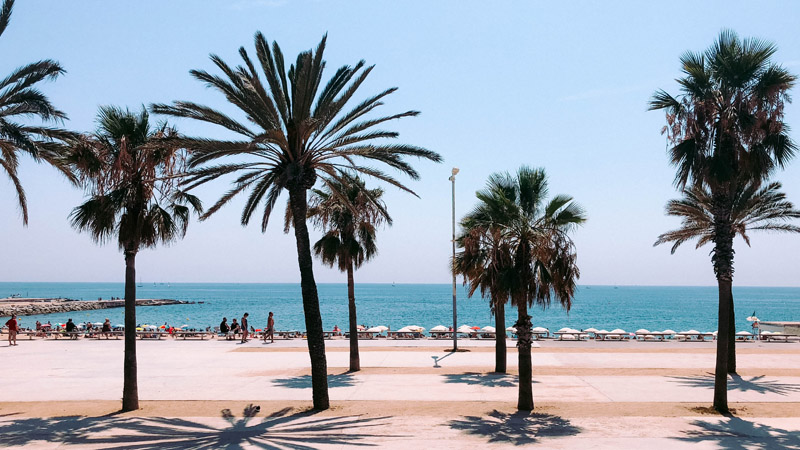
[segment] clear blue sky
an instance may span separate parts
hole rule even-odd
[[[656,236],[678,224],[662,214],[665,201],[676,196],[672,183],[674,171],[667,162],[662,113],[645,111],[648,98],[659,87],[675,93],[681,52],[706,49],[723,27],[776,42],[780,48],[775,59],[800,74],[800,41],[796,38],[800,2],[674,2],[292,1],[279,0],[78,2],[28,0],[17,3],[9,28],[0,39],[0,75],[24,63],[44,58],[58,59],[69,73],[42,88],[70,118],[66,126],[79,131],[92,131],[98,104],[130,106],[183,99],[233,109],[187,74],[191,68],[213,69],[207,54],[214,53],[235,64],[242,44],[252,53],[252,35],[259,29],[291,56],[316,45],[323,34],[328,32],[328,70],[363,59],[377,67],[362,89],[363,96],[393,85],[401,89],[386,102],[385,113],[418,108],[422,116],[392,124],[405,142],[427,147],[444,155],[445,164],[417,163],[423,180],[411,183],[421,200],[388,188],[387,201],[396,224],[379,235],[380,255],[356,274],[356,281],[447,283],[450,248],[450,167],[461,167],[457,182],[457,216],[465,214],[474,204],[474,193],[492,172],[513,170],[522,164],[545,167],[551,178],[551,192],[572,194],[587,210],[590,220],[576,235],[582,284],[714,285],[708,247],[697,251],[688,245],[672,257],[667,247],[652,248]],[[22,227],[10,182],[0,175],[0,281],[122,281],[124,261],[114,244],[99,247],[69,227],[67,216],[83,197],[48,167],[25,160],[20,171],[30,202],[30,227]],[[192,223],[186,239],[167,248],[143,251],[138,259],[138,274],[146,281],[298,282],[294,236],[284,235],[277,219],[263,236],[257,226],[243,228],[238,224],[241,202],[234,203],[204,223]],[[752,249],[736,241],[736,285],[800,286],[800,236],[754,235]],[[800,204],[800,160],[778,175],[791,199]],[[184,121],[175,125],[188,134],[215,136],[220,131]],[[789,105],[786,118],[800,141],[800,104]],[[319,282],[344,282],[340,273],[320,266],[315,273]],[[220,183],[198,191],[209,205],[228,185]]]

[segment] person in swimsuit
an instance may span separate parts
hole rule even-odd
[[[241,319],[242,338],[241,343],[245,343],[249,340],[247,338],[249,334],[248,324],[248,320],[247,319],[249,315],[248,313],[244,313],[243,317]]]
[[[9,346],[14,346],[18,345],[16,341],[16,337],[19,330],[18,322],[17,321],[16,314],[12,314],[11,318],[7,321],[5,325],[9,328],[9,334],[8,338]]]
[[[268,335],[272,344],[273,342],[274,344],[274,321],[273,312],[269,312],[267,328],[264,332],[264,342],[266,342]]]
[[[106,318],[102,326],[102,332],[105,336],[108,340],[111,332],[111,328],[110,319]]]

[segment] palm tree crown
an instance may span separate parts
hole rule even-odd
[[[50,60],[42,60],[18,68],[0,81],[0,168],[7,174],[15,188],[18,204],[23,216],[23,223],[27,225],[28,219],[27,198],[18,175],[19,159],[19,152],[27,153],[37,161],[44,161],[53,165],[73,182],[74,178],[65,163],[62,150],[61,140],[73,138],[73,134],[61,129],[41,126],[23,125],[15,122],[20,118],[36,117],[44,122],[61,121],[67,118],[65,113],[55,108],[44,94],[35,87],[40,82],[55,79],[66,71],[57,62]],[[5,31],[9,23],[14,0],[5,0],[0,11],[0,36]]]
[[[780,190],[782,185],[776,181],[757,189],[756,184],[751,182],[738,190],[734,198],[732,213],[732,223],[735,234],[741,236],[749,247],[750,243],[748,231],[758,230],[800,233],[800,227],[786,222],[800,218],[800,213]],[[713,200],[712,195],[707,188],[695,186],[684,190],[682,199],[672,200],[666,205],[666,215],[682,218],[681,228],[660,235],[654,246],[666,243],[672,243],[671,253],[674,253],[681,244],[697,238],[696,249],[714,240]]]
[[[762,181],[777,167],[783,167],[794,154],[797,147],[788,135],[789,128],[783,121],[784,104],[789,101],[788,91],[795,83],[796,77],[780,66],[769,61],[777,49],[775,45],[758,39],[740,39],[734,31],[725,30],[711,47],[703,53],[686,52],[680,59],[685,77],[677,80],[681,87],[681,95],[675,97],[662,90],[657,91],[650,102],[650,110],[666,110],[667,125],[663,130],[674,145],[670,151],[671,161],[678,169],[675,181],[678,186],[707,183],[717,185],[731,181],[743,172]]]
[[[507,288],[513,302],[537,303],[547,307],[553,297],[566,309],[570,308],[579,272],[576,262],[577,258],[574,246],[569,234],[576,226],[582,224],[586,219],[583,209],[570,196],[558,195],[547,201],[548,189],[547,177],[544,170],[521,167],[515,177],[508,174],[495,174],[491,176],[485,189],[477,193],[479,204],[463,221],[470,228],[499,233],[499,237],[510,250],[513,270],[507,273]]]
[[[332,180],[342,183],[344,171],[350,170],[379,179],[405,190],[411,191],[392,177],[373,167],[357,164],[358,158],[385,164],[417,180],[419,174],[403,159],[409,155],[440,162],[439,154],[418,147],[405,144],[380,144],[379,140],[396,138],[398,133],[375,128],[390,120],[419,115],[416,110],[372,119],[363,118],[384,103],[383,99],[397,89],[391,88],[369,97],[347,111],[344,110],[373,68],[360,61],[356,65],[340,67],[320,91],[325,62],[322,58],[326,42],[325,36],[314,51],[301,52],[287,73],[281,48],[275,42],[271,47],[260,32],[255,35],[256,62],[263,73],[266,85],[244,47],[238,51],[244,63],[233,69],[215,54],[210,58],[224,76],[214,75],[202,70],[190,71],[193,76],[221,93],[248,118],[249,126],[217,110],[191,102],[179,101],[172,105],[154,104],[151,109],[157,113],[194,119],[218,125],[241,136],[242,140],[225,141],[197,139],[191,144],[195,150],[189,166],[196,168],[189,182],[192,187],[228,174],[238,173],[232,189],[205,213],[206,218],[241,192],[251,191],[241,215],[241,224],[246,225],[262,202],[264,207],[261,219],[262,230],[266,229],[270,215],[282,189],[311,189],[320,174],[329,188]],[[198,167],[224,157],[243,157],[237,162]]]
[[[332,182],[333,187],[320,190],[314,189],[309,203],[308,216],[325,234],[314,244],[314,251],[324,263],[330,266],[337,265],[340,271],[345,272],[349,263],[357,269],[377,254],[376,235],[376,228],[385,222],[391,226],[392,221],[382,200],[383,189],[367,189],[362,179],[349,175],[343,175],[344,183]],[[288,219],[286,225],[287,229],[289,225]]]
[[[114,107],[101,107],[99,115],[99,125],[96,134],[84,138],[75,144],[71,158],[75,167],[91,194],[89,199],[74,210],[71,216],[73,226],[80,230],[88,231],[94,239],[101,243],[116,236],[121,251],[135,252],[144,247],[153,247],[160,243],[167,244],[185,234],[192,210],[202,212],[202,205],[198,198],[179,190],[177,176],[184,171],[186,158],[175,130],[163,123],[151,128],[148,113],[144,110],[137,114]]]

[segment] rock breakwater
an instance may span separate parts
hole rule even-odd
[[[58,298],[54,299],[30,298],[8,298],[4,299],[0,299],[0,317],[9,316],[13,314],[20,316],[25,316],[66,312],[104,309],[124,307],[124,300],[103,300],[87,301]],[[156,306],[182,304],[190,304],[195,302],[182,301],[171,299],[137,299],[136,306]]]

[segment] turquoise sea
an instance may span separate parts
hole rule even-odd
[[[556,305],[546,310],[532,308],[534,325],[556,330],[562,327],[635,330],[640,328],[711,331],[716,330],[717,300],[717,287],[690,287],[580,286],[569,314]],[[204,303],[137,308],[137,321],[142,324],[188,325],[198,328],[218,325],[222,317],[240,318],[244,312],[249,312],[251,324],[258,328],[265,326],[268,311],[274,312],[278,330],[305,329],[302,311],[300,284],[247,284],[191,283],[156,284],[144,282],[137,290],[138,298],[170,298]],[[428,329],[439,324],[449,326],[452,322],[452,286],[444,284],[358,284],[356,290],[359,323],[371,326],[384,325],[394,329],[409,325],[419,325]],[[800,321],[800,288],[734,287],[737,330],[750,330],[750,324],[744,319],[755,311],[761,320],[786,321]],[[123,296],[123,283],[29,283],[1,282],[0,299],[16,293],[24,297],[61,297],[88,300]],[[347,328],[347,292],[345,284],[319,284],[319,291],[324,329]],[[463,287],[458,288],[458,323],[474,326],[494,325],[487,301],[479,297],[468,298]],[[32,327],[36,321],[65,322],[68,317],[77,322],[102,321],[107,317],[115,324],[123,322],[123,308],[22,317],[22,325]],[[516,312],[507,308],[507,326],[514,324]]]

